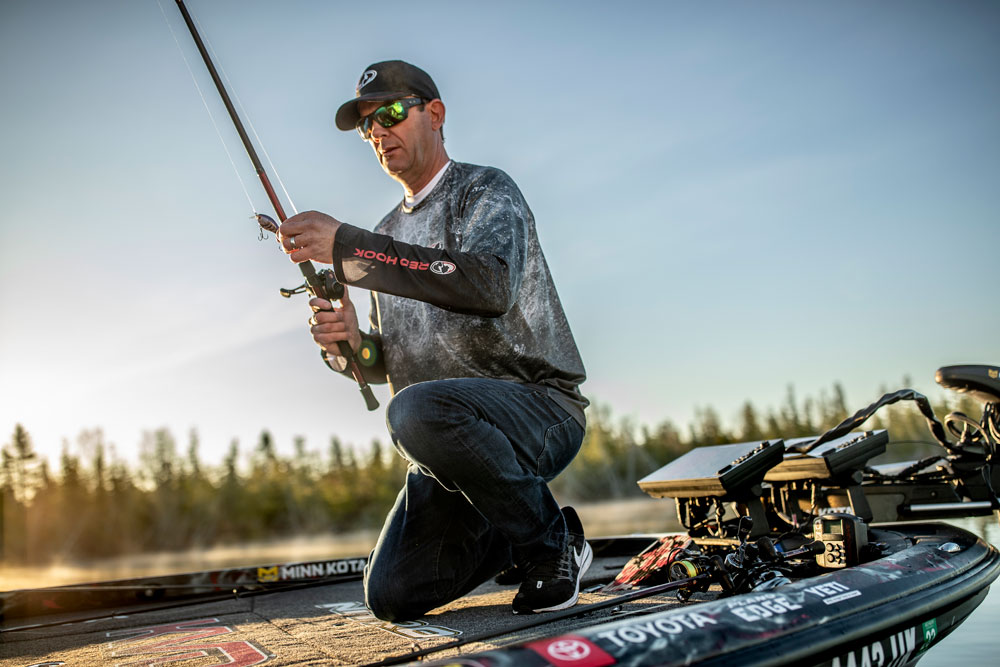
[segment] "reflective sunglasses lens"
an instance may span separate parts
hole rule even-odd
[[[370,114],[360,119],[357,124],[356,128],[360,135],[366,140],[370,139],[371,133],[375,122],[377,122],[383,127],[388,128],[405,119],[407,115],[406,108],[398,101],[386,106],[380,107]]]
[[[399,100],[389,105],[381,107],[372,114],[375,120],[381,125],[386,128],[392,127],[393,125],[406,119],[407,115],[407,108]]]
[[[370,139],[375,121],[385,128],[389,128],[408,118],[408,108],[424,103],[421,98],[407,98],[403,100],[398,100],[387,105],[380,107],[370,114],[360,119],[355,127],[364,140]]]

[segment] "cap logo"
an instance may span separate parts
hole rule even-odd
[[[359,91],[365,86],[375,79],[377,75],[377,71],[373,70],[366,70],[363,74],[357,86],[357,90]]]

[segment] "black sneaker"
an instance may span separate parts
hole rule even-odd
[[[549,560],[530,564],[524,568],[525,577],[513,602],[513,613],[518,614],[535,613],[565,609],[577,603],[580,581],[592,562],[593,552],[584,537],[582,525],[575,511],[570,506],[562,509],[566,521],[568,532],[567,546],[563,553]]]

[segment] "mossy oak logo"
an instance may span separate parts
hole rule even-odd
[[[236,632],[233,627],[220,625],[216,617],[161,625],[118,630],[105,633],[108,638],[118,638],[106,645],[112,658],[138,658],[123,664],[144,664],[148,665],[182,661],[196,661],[189,664],[204,665],[227,665],[248,666],[262,663],[275,656],[267,653],[250,641],[221,641],[215,638]]]
[[[444,261],[436,261],[430,264],[430,269],[433,273],[441,275],[446,275],[455,271],[456,267],[453,263]]]
[[[358,83],[356,90],[359,91],[365,86],[375,79],[377,75],[377,71],[373,70],[366,70],[361,77]]]

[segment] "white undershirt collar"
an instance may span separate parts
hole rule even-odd
[[[445,172],[452,162],[450,159],[425,186],[411,197],[404,194],[404,199],[403,204],[405,209],[410,210],[417,206],[426,198],[441,179]]]

